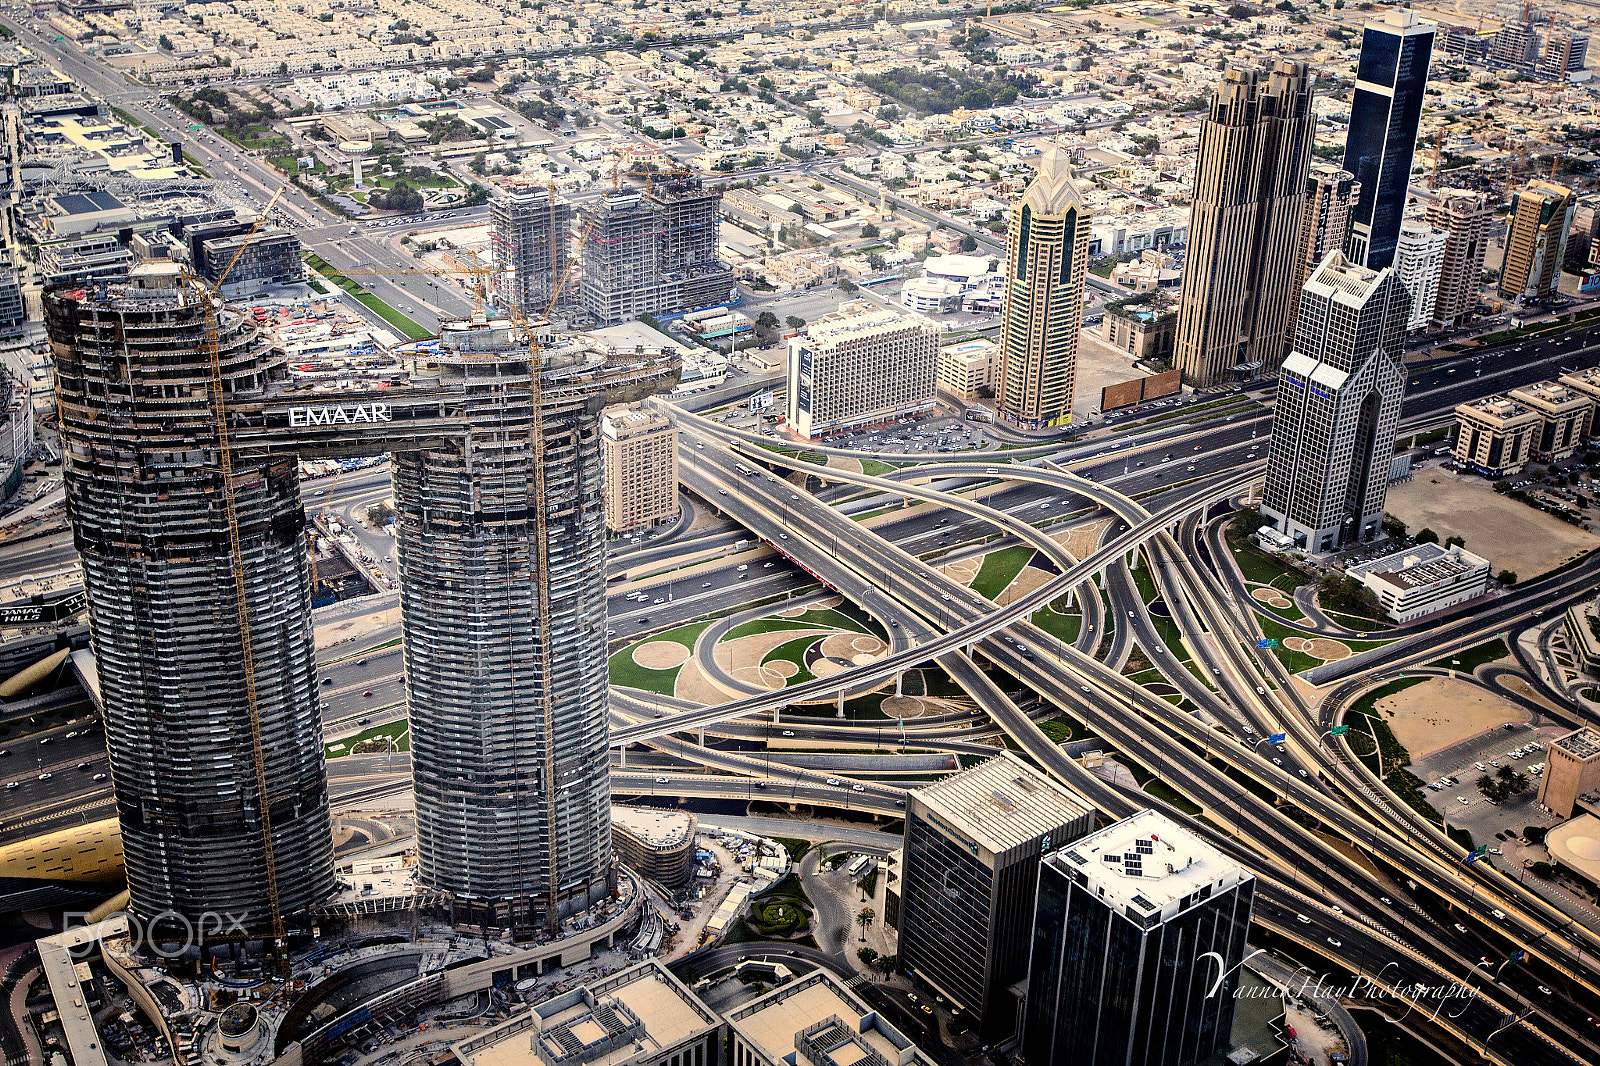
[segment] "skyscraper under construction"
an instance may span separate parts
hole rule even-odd
[[[1193,208],[1175,341],[1175,363],[1186,381],[1203,387],[1238,376],[1275,372],[1289,345],[1287,329],[1293,307],[1293,285],[1314,119],[1311,110],[1310,76],[1304,63],[1279,60],[1269,73],[1228,69],[1200,129]]]
[[[508,306],[531,318],[540,318],[551,301],[553,291],[567,271],[569,259],[568,240],[572,212],[570,204],[543,188],[527,187],[494,197],[489,204],[491,225],[490,243],[496,262],[506,269],[500,279],[501,296]]]
[[[582,337],[546,338],[536,347],[503,319],[447,323],[439,350],[400,388],[302,392],[284,360],[244,317],[222,307],[211,330],[204,300],[169,267],[139,267],[127,282],[47,293],[47,320],[59,373],[69,510],[84,568],[133,908],[139,914],[229,912],[257,931],[315,907],[335,888],[310,615],[308,568],[295,458],[393,452],[420,882],[445,892],[457,917],[482,924],[550,927],[606,892],[610,868],[603,510],[599,412],[606,403],[635,401],[677,383],[671,356],[609,351]]]
[[[205,308],[170,265],[137,267],[128,281],[47,293],[45,310],[59,392],[66,500],[87,594],[132,910],[147,918],[170,911],[194,923],[208,910],[268,928],[274,903],[285,916],[311,908],[335,888],[309,597],[309,575],[297,466],[292,453],[233,462],[239,541],[231,545],[205,337]],[[216,320],[223,398],[258,394],[285,376],[285,356],[244,316],[225,309]],[[249,624],[255,686],[254,715],[247,703],[238,594],[241,585]],[[273,861],[268,864],[264,842],[269,826]],[[236,587],[235,558],[246,565]]]
[[[700,179],[689,175],[653,178],[645,188],[611,191],[590,208],[581,255],[585,272],[578,293],[583,308],[602,324],[621,322],[643,315],[671,315],[728,302],[734,289],[733,270],[717,257],[721,189],[704,187]]]

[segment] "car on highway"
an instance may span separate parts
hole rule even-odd
[[[1497,919],[1503,921],[1507,919],[1507,915],[1502,911],[1498,909],[1491,909],[1491,914]]]
[[[654,779],[654,783],[659,784],[665,784],[669,783],[669,779],[663,776],[659,776]]]
[[[77,769],[82,770],[86,770],[90,769],[92,765],[90,761],[83,761],[77,764]]]
[[[826,779],[826,785],[833,787],[840,787],[842,784],[841,779],[831,777]]]
[[[1467,929],[1462,923],[1454,923],[1454,928],[1457,932],[1465,934],[1469,931]]]
[[[364,698],[369,698],[373,696],[373,690],[365,690],[362,694]]]
[[[1342,942],[1335,938],[1330,937],[1326,939],[1328,944],[1336,948],[1342,947]]]
[[[11,755],[11,751],[8,749],[0,749],[0,757],[7,757]]]
[[[331,685],[334,683],[332,677],[324,677],[321,682],[322,685]]]
[[[108,779],[108,775],[104,773],[98,773],[92,776],[92,781],[99,782],[104,781]]]
[[[8,790],[16,789],[19,785],[19,782],[14,781],[6,782],[5,788]]]
[[[46,771],[39,774],[37,779],[40,781],[49,781],[53,776],[51,772]]]

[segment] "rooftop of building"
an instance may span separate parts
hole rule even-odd
[[[1240,884],[1251,875],[1237,863],[1166,816],[1147,809],[1081,839],[1045,859],[1068,873],[1082,873],[1107,904],[1121,910],[1130,906],[1143,914],[1157,913],[1207,888],[1215,892]]]
[[[629,407],[621,409],[609,409],[602,414],[602,433],[614,439],[621,437],[631,436],[667,427],[671,424],[666,417],[656,412],[638,407]]]
[[[1590,397],[1565,385],[1547,380],[1520,387],[1509,392],[1510,397],[1537,408],[1558,410],[1588,404],[1592,402]]]
[[[1094,808],[1085,798],[1029,766],[1013,753],[1003,752],[996,757],[915,791],[915,799],[996,854],[1051,832],[1090,813]]]
[[[1585,727],[1551,742],[1553,748],[1559,748],[1576,758],[1585,760],[1600,755],[1600,733],[1593,729]]]
[[[1481,419],[1499,422],[1505,422],[1518,418],[1528,416],[1537,417],[1537,413],[1525,406],[1505,396],[1489,396],[1460,405],[1455,409],[1458,415],[1469,413]]]
[[[1600,819],[1591,813],[1582,813],[1548,830],[1545,840],[1547,849],[1555,861],[1575,871],[1592,883],[1600,884]]]
[[[478,1036],[454,1045],[452,1051],[463,1066],[525,1066],[537,1060],[551,1066],[615,1066],[649,1051],[670,1048],[719,1025],[719,1018],[661,965],[651,960],[603,980],[583,986],[534,1006],[530,1011]]]
[[[937,329],[929,320],[909,312],[899,311],[864,300],[845,302],[836,310],[824,315],[805,326],[805,335],[813,346],[832,344],[876,333],[919,326]]]
[[[1446,549],[1437,544],[1423,543],[1350,568],[1347,575],[1356,578],[1371,576],[1405,591],[1489,568],[1488,560],[1467,551],[1458,544]]]
[[[695,816],[685,812],[630,807],[617,805],[612,807],[612,825],[622,829],[651,847],[672,847],[683,844],[693,838],[697,824]]]
[[[832,973],[819,969],[727,1014],[727,1019],[740,1036],[773,1063],[804,1060],[822,1066],[900,1066],[915,1061],[926,1065],[928,1061],[906,1037],[853,995]]]
[[[1592,394],[1600,391],[1600,366],[1595,366],[1573,371],[1563,375],[1559,380],[1561,384]]]
[[[952,278],[968,278],[983,275],[989,272],[989,258],[984,256],[953,254],[940,256],[930,256],[923,262],[924,270],[928,275]]]

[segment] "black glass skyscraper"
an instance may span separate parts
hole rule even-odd
[[[1398,9],[1365,26],[1343,165],[1360,183],[1360,196],[1353,215],[1348,255],[1353,262],[1378,270],[1391,266],[1403,217],[1436,28],[1407,9]]]
[[[1230,1046],[1236,995],[1256,883],[1250,873],[1166,817],[1148,809],[1049,855],[1040,864],[1022,1048],[1029,1066],[1190,1066]]]

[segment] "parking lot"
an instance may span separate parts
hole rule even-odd
[[[1475,843],[1496,848],[1500,844],[1496,834],[1508,832],[1520,833],[1524,826],[1551,824],[1557,820],[1538,808],[1537,797],[1542,778],[1539,769],[1546,760],[1548,740],[1567,731],[1558,726],[1537,728],[1527,723],[1498,728],[1439,751],[1412,764],[1411,771],[1430,786],[1423,793],[1450,826],[1468,830]],[[1528,789],[1497,803],[1484,795],[1475,784],[1481,776],[1495,777],[1503,767],[1511,767],[1527,776]]]

